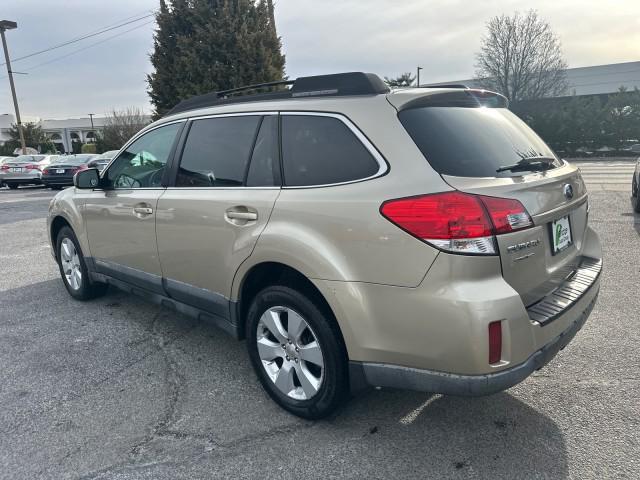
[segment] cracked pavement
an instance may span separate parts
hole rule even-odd
[[[104,298],[84,303],[73,301],[65,291],[48,249],[44,221],[51,192],[34,187],[14,191],[0,188],[0,479],[80,479],[331,478],[640,478],[640,289],[640,216],[632,214],[627,191],[595,191],[591,197],[591,221],[604,243],[605,263],[600,298],[588,322],[571,344],[549,365],[507,392],[476,399],[377,389],[358,396],[332,418],[317,422],[303,421],[280,410],[261,389],[251,369],[243,343],[233,340],[220,330],[112,289]]]

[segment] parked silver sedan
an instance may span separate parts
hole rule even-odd
[[[21,185],[35,184],[37,185],[41,184],[41,165],[38,163],[46,159],[47,155],[21,155],[2,164],[0,168],[0,183],[4,183],[12,189],[16,189]]]

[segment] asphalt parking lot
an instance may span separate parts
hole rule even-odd
[[[600,234],[606,255],[600,298],[587,324],[572,342],[552,363],[509,391],[484,398],[461,398],[391,390],[374,390],[357,397],[331,419],[315,422],[303,421],[280,410],[261,389],[251,369],[243,343],[232,340],[221,331],[113,290],[100,299],[83,304],[72,300],[65,291],[48,248],[44,223],[49,200],[55,193],[40,188],[0,189],[0,479],[53,478],[57,479],[318,478],[540,478],[640,478],[640,216],[632,214],[627,187],[591,189],[591,223]]]

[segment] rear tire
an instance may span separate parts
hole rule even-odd
[[[18,188],[19,186],[19,184],[15,184],[9,183],[7,185],[10,189],[14,190]]]
[[[633,209],[636,213],[640,213],[640,187],[636,178],[635,173],[632,182],[632,193],[631,200]]]
[[[259,292],[251,303],[246,319],[247,345],[249,356],[255,371],[263,387],[274,401],[290,413],[306,419],[318,419],[330,414],[343,404],[349,393],[348,374],[348,360],[341,336],[333,316],[312,299],[300,292],[286,286],[270,286]]]
[[[65,226],[59,231],[56,242],[56,257],[63,282],[69,294],[74,298],[81,301],[92,299],[104,295],[109,285],[103,283],[93,282],[90,279],[88,270],[78,241],[74,233],[71,228]]]

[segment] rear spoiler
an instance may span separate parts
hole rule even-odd
[[[433,107],[455,107],[476,108],[480,107],[497,108],[508,108],[509,103],[507,98],[501,94],[489,91],[477,89],[470,89],[466,88],[458,91],[449,91],[437,93],[432,93],[415,98],[402,105],[398,111],[416,108]],[[446,89],[452,87],[442,87]]]

